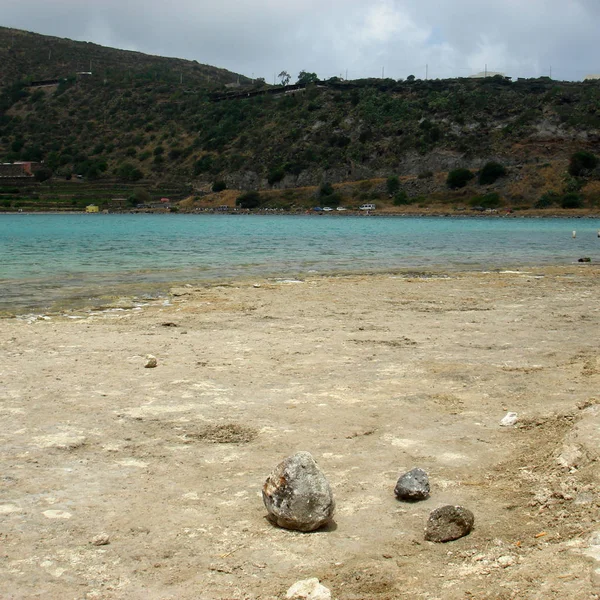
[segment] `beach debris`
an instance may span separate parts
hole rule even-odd
[[[471,532],[474,524],[474,516],[471,511],[461,506],[446,505],[432,511],[427,522],[425,533],[425,540],[442,543],[458,539],[467,535]]]
[[[589,257],[583,257],[578,259],[578,262],[583,263],[589,263],[591,262],[591,258]]]
[[[515,425],[517,423],[518,419],[518,414],[515,412],[507,412],[507,413],[501,420],[499,424],[503,427],[511,427]]]
[[[335,501],[328,481],[309,452],[301,451],[287,458],[277,465],[265,482],[262,489],[263,500],[268,512],[268,518],[276,525],[283,528],[305,532],[313,531],[325,525],[332,519],[335,508]]]
[[[166,327],[176,327],[180,326],[176,323],[174,322],[165,322],[161,323],[161,326]]]
[[[394,491],[397,499],[412,502],[420,501],[427,499],[430,495],[430,486],[427,473],[422,469],[418,468],[414,468],[403,475],[398,479]]]
[[[261,288],[261,284],[257,283],[254,283],[253,286],[255,288]]]
[[[321,584],[317,578],[309,578],[309,579],[297,581],[287,591],[285,598],[289,600],[331,600],[331,593],[329,589]]]
[[[104,533],[97,535],[91,540],[91,544],[95,546],[101,546],[110,544],[110,539],[108,534]]]
[[[154,356],[150,354],[149,353],[146,357],[145,368],[153,368],[157,367],[157,358]]]

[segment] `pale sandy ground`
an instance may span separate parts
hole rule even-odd
[[[300,283],[268,282],[176,289],[172,305],[72,319],[0,320],[0,599],[280,599],[295,580],[317,576],[337,599],[598,598],[593,553],[600,554],[598,487],[600,350],[600,270],[592,264],[515,273],[404,274],[312,279]],[[337,501],[335,526],[307,535],[278,529],[267,522],[259,489],[273,466],[297,449],[311,451],[330,481]],[[470,536],[444,545],[424,542],[423,529],[430,510],[445,503],[462,504],[475,512],[476,527]],[[433,486],[430,500],[406,505],[393,497],[397,476],[416,465],[428,470]],[[507,410],[518,412],[521,427],[504,429],[498,425]],[[156,354],[159,367],[145,370],[143,356]],[[94,546],[93,537],[107,533],[110,544]]]

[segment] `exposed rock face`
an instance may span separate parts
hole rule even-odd
[[[436,542],[446,542],[458,539],[469,534],[473,528],[474,522],[474,516],[472,512],[464,507],[458,506],[447,505],[434,510],[430,515],[426,527],[425,536],[425,540]]]
[[[286,594],[286,599],[291,600],[331,600],[331,593],[329,589],[321,584],[317,578],[310,578],[310,579],[298,581],[289,588]]]
[[[309,452],[299,452],[287,458],[276,467],[266,480],[262,490],[263,500],[268,512],[270,520],[280,527],[306,532],[313,531],[328,523],[333,517],[335,504],[329,483]]]
[[[419,468],[415,468],[401,476],[398,480],[394,491],[397,498],[401,500],[412,502],[424,500],[428,498],[430,494],[430,486],[428,476],[426,472]]]

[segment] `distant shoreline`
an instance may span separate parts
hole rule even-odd
[[[593,211],[576,211],[547,212],[540,210],[505,212],[441,211],[434,210],[423,212],[410,211],[402,212],[384,210],[365,213],[358,211],[331,212],[305,211],[300,212],[292,211],[219,211],[215,210],[191,211],[139,210],[90,213],[83,211],[10,211],[0,211],[0,217],[4,215],[85,215],[96,216],[119,215],[145,215],[230,216],[308,216],[333,218],[358,217],[432,218],[458,218],[481,219],[485,218],[494,219],[504,218],[513,219],[525,218],[582,219],[600,219],[600,213]]]

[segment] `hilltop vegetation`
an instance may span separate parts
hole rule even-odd
[[[177,182],[190,189],[208,189],[216,182],[241,191],[295,188],[395,176],[412,178],[413,185],[379,196],[410,199],[443,191],[450,200],[468,189],[473,197],[486,193],[485,186],[496,186],[503,203],[536,203],[545,192],[579,194],[591,207],[597,198],[585,187],[596,178],[596,164],[590,169],[583,154],[581,172],[569,174],[569,158],[576,152],[595,154],[600,141],[600,86],[597,82],[576,83],[554,82],[547,78],[511,82],[503,78],[420,81],[371,80],[318,82],[288,94],[259,96],[215,102],[212,94],[239,79],[236,74],[188,61],[156,57],[0,28],[0,61],[7,65],[0,78],[0,161],[41,160],[53,179],[81,175],[88,181],[114,181],[145,186]],[[552,173],[534,193],[521,175],[524,165],[549,165]],[[463,168],[479,175],[459,186],[445,184],[448,172]],[[59,85],[31,88],[32,80],[61,78]],[[91,69],[92,75],[75,75],[80,69]],[[489,162],[488,173],[478,173]]]

